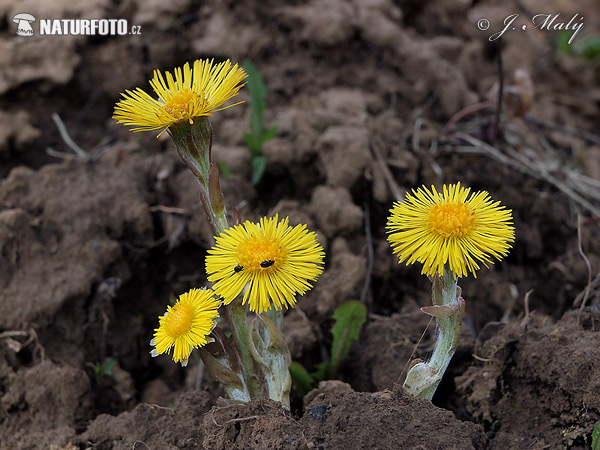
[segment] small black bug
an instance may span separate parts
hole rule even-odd
[[[239,265],[238,265],[234,268],[234,272],[237,273],[238,273],[243,270],[243,266]]]
[[[273,265],[276,262],[273,260],[266,260],[262,262],[261,261],[260,266],[263,268],[267,268]]]

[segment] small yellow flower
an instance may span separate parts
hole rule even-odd
[[[172,125],[180,121],[188,121],[191,125],[195,117],[210,116],[212,112],[221,110],[236,105],[241,102],[221,108],[219,107],[236,95],[247,77],[246,72],[237,65],[233,66],[229,60],[213,66],[213,60],[196,60],[193,64],[193,69],[187,62],[183,68],[179,67],[174,70],[174,77],[170,72],[166,72],[164,77],[159,70],[154,70],[154,76],[150,83],[159,100],[155,99],[139,87],[132,91],[128,90],[122,95],[124,99],[116,104],[113,118],[123,125],[136,127],[132,131],[148,131],[161,129],[165,130]]]
[[[211,289],[191,289],[190,291],[181,295],[175,305],[167,307],[167,312],[159,318],[159,327],[155,330],[154,337],[149,344],[155,347],[150,353],[154,358],[160,354],[167,353],[173,348],[173,360],[186,366],[191,352],[194,348],[202,347],[213,340],[208,336],[212,331],[215,325],[215,319],[218,315],[218,308],[221,302],[213,297],[214,293]]]
[[[242,225],[238,225],[226,230],[216,239],[216,243],[206,258],[206,270],[209,275],[208,280],[215,282],[213,288],[217,294],[223,297],[225,304],[229,304],[246,288],[243,299],[243,305],[248,302],[252,311],[261,313],[272,308],[279,309],[295,305],[295,294],[303,294],[312,288],[311,281],[315,282],[323,270],[324,250],[316,239],[315,232],[307,232],[306,225],[288,226],[288,218],[279,221],[277,215],[273,218],[262,218],[258,224],[247,221]]]
[[[508,253],[514,238],[514,228],[512,220],[512,212],[491,199],[486,191],[470,194],[470,188],[463,188],[459,184],[443,185],[443,193],[439,193],[432,185],[431,191],[424,187],[418,189],[411,194],[407,193],[404,201],[394,203],[387,225],[389,235],[388,239],[395,253],[399,255],[399,263],[406,262],[407,266],[417,261],[423,264],[422,273],[433,276],[437,273],[441,276],[446,263],[455,276],[464,277],[469,271],[475,276],[481,262],[488,268],[492,256],[499,260]]]

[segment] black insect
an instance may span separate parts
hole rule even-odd
[[[267,268],[273,265],[276,262],[273,260],[266,260],[262,262],[261,261],[260,266],[263,268]]]
[[[237,273],[241,272],[243,270],[243,266],[239,265],[238,264],[235,268],[234,266],[234,272]]]

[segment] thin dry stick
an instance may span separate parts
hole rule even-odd
[[[419,339],[415,345],[412,352],[407,361],[397,381],[398,383],[402,377],[405,373],[408,367],[414,356],[419,345],[423,339],[433,319],[433,317],[431,317],[428,323]]]
[[[8,337],[27,336],[30,334],[25,331],[7,331],[0,333],[0,339],[3,338]]]
[[[543,128],[549,129],[560,132],[566,134],[572,135],[600,146],[600,136],[583,130],[580,130],[563,126],[559,124],[549,123],[527,116],[523,118],[527,122]]]
[[[214,424],[219,427],[222,427],[230,423],[233,423],[246,421],[251,420],[257,419],[261,416],[255,415],[246,417],[231,419],[227,421],[222,424],[217,423],[217,422],[213,415],[211,415],[211,418]]]
[[[583,291],[578,294],[573,303],[573,307],[580,305],[580,303],[585,295],[587,291],[587,285],[586,287]],[[589,286],[590,286],[590,291],[594,290],[595,289],[600,286],[600,273],[596,275],[596,276]]]
[[[152,212],[159,211],[167,213],[178,214],[186,214],[186,210],[182,208],[172,207],[161,205],[157,205],[149,207],[149,211]]]
[[[530,322],[531,318],[530,316],[529,301],[530,295],[535,291],[532,289],[525,294],[524,301],[524,309],[525,315],[523,319],[521,320],[520,325],[522,327],[526,327],[529,322]]]
[[[371,283],[374,261],[374,255],[372,235],[371,228],[370,209],[369,203],[368,199],[365,203],[365,208],[364,212],[365,220],[365,230],[367,245],[367,271],[363,288],[360,298],[361,303],[365,304]]]
[[[529,318],[530,315],[529,302],[530,295],[535,291],[532,289],[525,294],[524,300],[524,304],[525,318]]]
[[[561,181],[552,175],[542,166],[530,160],[509,147],[504,150],[511,158],[504,155],[498,150],[486,143],[472,136],[462,133],[456,133],[455,136],[468,142],[476,147],[472,152],[489,156],[512,167],[514,167],[536,178],[544,180],[551,184],[568,196],[575,202],[596,216],[600,216],[600,210],[590,202]],[[482,151],[478,150],[480,147]]]
[[[488,100],[483,102],[468,106],[459,111],[452,116],[445,126],[442,132],[442,136],[446,135],[454,126],[458,122],[464,117],[468,115],[484,109],[486,109],[494,105],[495,100]]]
[[[397,184],[394,179],[392,174],[384,160],[382,155],[376,145],[369,146],[370,147],[381,170],[395,199],[399,201],[404,197],[402,190]]]
[[[503,93],[503,86],[504,82],[502,57],[501,44],[501,40],[496,40],[496,55],[499,86],[497,100],[495,119],[494,136],[495,140],[500,134],[500,119],[502,107]]]
[[[200,390],[202,387],[203,382],[204,378],[205,367],[204,363],[201,359],[198,363],[198,367],[197,369],[198,371],[196,381],[196,389]]]
[[[59,133],[65,144],[75,152],[79,158],[86,159],[89,157],[88,153],[80,147],[73,141],[68,132],[64,123],[58,114],[52,113],[52,118],[57,127]]]
[[[592,270],[590,262],[588,258],[584,252],[582,247],[581,226],[581,215],[579,212],[577,215],[578,221],[577,219],[578,250],[580,254],[584,260],[587,266],[588,272],[588,282],[586,286],[585,293],[578,312],[578,323],[579,325],[582,313],[585,308],[591,290],[592,276]]]

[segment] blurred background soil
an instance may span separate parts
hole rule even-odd
[[[497,42],[487,40],[509,14],[519,13],[521,24],[537,13],[560,13],[564,22],[578,12],[586,26],[574,43],[599,32],[600,3],[532,0],[501,2],[387,0],[209,1],[28,1],[0,3],[0,449],[107,449],[422,448],[589,448],[593,425],[600,417],[600,279],[600,61],[561,49],[556,30],[509,31]],[[331,342],[332,311],[342,303],[356,298],[368,304],[369,319],[341,370],[340,381],[325,383],[304,402],[293,390],[291,414],[268,401],[212,410],[221,391],[210,379],[203,382],[195,362],[184,370],[166,357],[150,358],[149,340],[166,305],[186,289],[205,286],[204,257],[213,240],[201,210],[194,178],[179,161],[167,134],[131,133],[110,118],[120,92],[139,86],[146,90],[154,69],[168,70],[199,58],[249,60],[260,70],[269,94],[266,123],[278,126],[277,137],[263,146],[268,170],[258,187],[250,183],[250,156],[243,138],[249,127],[249,103],[214,114],[214,158],[232,172],[222,180],[227,202],[247,220],[278,213],[315,230],[327,252],[326,269],[315,288],[284,319],[292,358],[310,368],[318,363]],[[385,222],[392,202],[416,186],[457,182],[489,193],[513,211],[517,232],[514,248],[504,261],[460,282],[468,308],[459,349],[432,403],[408,398],[399,388],[411,355],[424,358],[431,349],[434,328],[418,308],[430,302],[430,284],[417,267],[399,266],[385,238]],[[25,11],[41,18],[123,18],[142,28],[140,36],[16,36],[12,16]],[[58,131],[52,114],[59,116],[71,137],[92,158],[78,158]],[[504,110],[498,128],[495,115],[501,53]],[[476,28],[481,17],[492,23],[488,32]],[[578,314],[584,296],[588,307]]]

